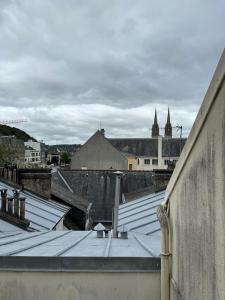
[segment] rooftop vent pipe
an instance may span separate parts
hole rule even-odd
[[[102,223],[98,223],[94,228],[95,231],[97,231],[97,238],[103,238],[103,233],[105,230],[105,228]]]
[[[116,176],[115,193],[115,201],[113,215],[113,238],[117,238],[118,236],[118,228],[117,230],[118,224],[118,212],[119,204],[121,193],[121,178],[123,174],[123,172],[119,171],[114,172],[114,173]]]
[[[120,234],[121,239],[127,239],[128,237],[128,230],[126,226],[124,225],[123,225],[119,228]]]

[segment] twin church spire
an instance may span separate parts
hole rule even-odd
[[[167,121],[165,127],[165,137],[171,137],[172,139],[172,126],[170,122],[170,111],[168,107]],[[154,124],[153,122],[152,129],[152,137],[158,137],[159,135],[159,126],[157,120],[157,112],[155,108]]]

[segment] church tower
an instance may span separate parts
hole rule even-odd
[[[157,113],[155,108],[154,124],[153,122],[152,129],[152,137],[158,137],[159,135],[159,127],[157,121]]]
[[[172,126],[170,122],[170,111],[168,107],[168,109],[167,122],[165,126],[165,137],[171,137],[172,139]]]

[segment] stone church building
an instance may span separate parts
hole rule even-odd
[[[165,132],[163,138],[159,132],[159,127],[157,119],[157,112],[155,111],[154,121],[152,127],[152,134],[151,138],[106,138],[104,129],[98,130],[81,148],[72,158],[71,169],[79,169],[106,170],[110,169],[127,170],[140,170],[149,171],[159,169],[167,169],[171,167],[174,167],[177,162],[186,140],[186,138],[173,138],[172,133],[172,126],[170,120],[170,112],[168,108],[167,121],[165,125]]]

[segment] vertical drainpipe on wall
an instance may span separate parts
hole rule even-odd
[[[158,169],[161,169],[163,167],[162,164],[162,136],[158,136]]]
[[[170,236],[171,232],[169,224],[168,211],[168,209],[166,205],[160,205],[157,210],[157,216],[159,220],[161,228],[161,300],[169,300],[170,298],[170,276],[171,256],[171,245]]]

